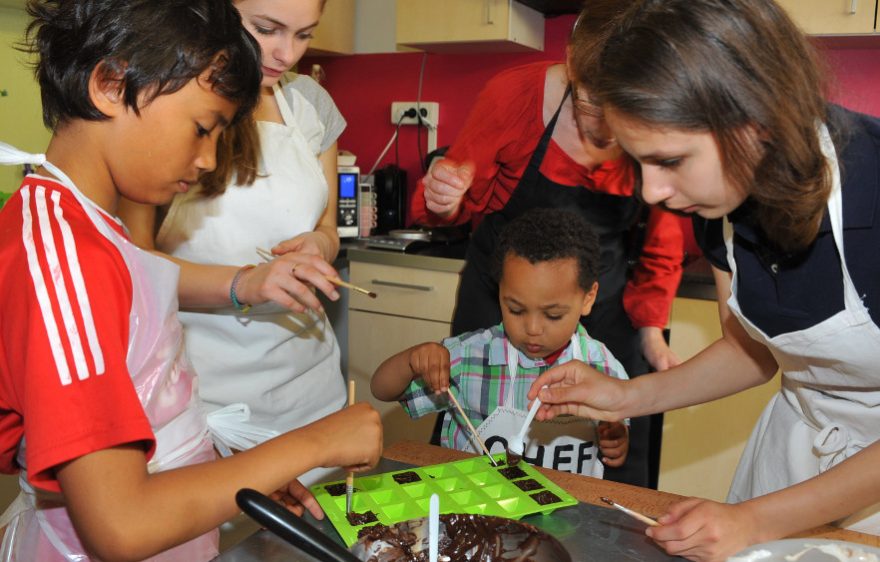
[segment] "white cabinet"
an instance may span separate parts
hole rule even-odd
[[[778,0],[779,4],[786,10],[804,32],[813,35],[830,35],[871,34],[877,31],[876,24],[877,4],[875,0]]]
[[[381,413],[385,432],[384,441],[387,445],[406,439],[428,443],[436,416],[430,415],[415,421],[410,419],[398,402],[387,403],[376,400],[370,392],[370,380],[374,371],[385,359],[411,346],[428,341],[439,341],[449,335],[459,277],[457,272],[360,262],[351,257],[350,282],[378,293],[376,300],[352,291],[349,304],[348,376],[356,381],[356,393],[358,401],[370,401]],[[441,260],[457,264],[451,268],[455,270],[459,263],[454,260]]]
[[[398,44],[432,52],[507,52],[543,50],[544,38],[544,17],[539,12],[514,0],[396,0],[396,39]]]
[[[354,52],[355,28],[355,0],[328,0],[326,4],[319,24],[314,33],[314,38],[310,41],[308,53],[316,55],[337,54],[350,54]]]
[[[667,412],[664,416],[664,423],[658,488],[663,491],[689,496],[697,496],[720,501],[725,500],[740,455],[762,410],[771,397],[780,387],[779,375],[771,381],[759,387],[708,403]],[[670,323],[671,349],[683,360],[689,359],[721,336],[721,332],[717,301],[675,298]]]

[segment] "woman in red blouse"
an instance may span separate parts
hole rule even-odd
[[[462,130],[443,160],[436,162],[418,185],[409,209],[415,222],[428,225],[461,224],[469,221],[476,227],[468,249],[452,329],[455,334],[493,326],[501,321],[496,284],[489,272],[489,261],[500,227],[532,207],[574,208],[584,215],[601,237],[603,262],[597,301],[590,316],[581,319],[591,336],[603,342],[633,377],[652,369],[662,370],[680,363],[662,336],[681,275],[683,239],[679,218],[656,208],[648,210],[633,196],[633,170],[597,113],[591,113],[584,89],[570,89],[567,65],[561,62],[540,62],[509,69],[491,79],[478,98]],[[568,49],[587,47],[608,20],[625,7],[625,2],[589,1],[578,19]],[[647,468],[632,465],[629,470],[645,474],[624,476],[619,479],[643,485],[648,483]],[[639,435],[646,420],[633,426],[633,453],[637,457]]]

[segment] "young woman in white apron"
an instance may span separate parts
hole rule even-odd
[[[846,263],[843,239],[843,213],[839,164],[827,127],[820,128],[821,145],[833,174],[833,188],[828,204],[828,213],[843,275],[845,309],[837,314],[807,329],[769,337],[742,313],[737,298],[737,268],[733,253],[733,228],[725,219],[725,240],[732,277],[731,292],[727,305],[753,339],[765,345],[772,353],[782,373],[782,388],[765,409],[747,445],[735,474],[728,501],[735,503],[783,489],[819,475],[880,439],[880,329],[872,320],[854,285]],[[840,524],[866,533],[880,534],[880,502],[846,518]]]
[[[723,337],[693,358],[668,371],[623,384],[594,374],[582,365],[565,365],[538,378],[530,391],[548,405],[538,418],[574,411],[608,420],[707,402],[764,383],[782,370],[782,389],[768,404],[745,450],[733,482],[728,505],[693,498],[672,506],[648,534],[669,553],[695,560],[722,560],[749,545],[785,537],[830,522],[857,530],[880,535],[880,489],[876,468],[880,460],[880,263],[877,258],[880,223],[880,120],[829,106],[821,89],[823,78],[806,39],[775,1],[668,0],[641,2],[619,20],[594,59],[581,62],[592,70],[590,88],[618,142],[640,165],[644,201],[696,216],[695,229],[704,251],[716,268]]]
[[[186,310],[179,314],[185,329],[187,353],[200,375],[200,394],[210,412],[209,420],[218,441],[236,449],[247,448],[281,432],[310,423],[345,406],[346,396],[340,363],[340,350],[332,328],[324,312],[309,311],[297,314],[270,304],[254,307],[245,314],[233,308],[207,311]],[[272,248],[279,242],[313,230],[327,206],[328,187],[314,149],[310,147],[279,86],[274,86],[274,96],[285,123],[258,121],[262,152],[260,174],[252,186],[231,186],[221,195],[207,199],[196,192],[174,199],[156,238],[156,247],[172,256],[193,262],[237,264],[259,261],[256,248]],[[248,422],[239,424],[229,417],[239,411],[233,405],[244,403],[251,414]],[[287,89],[303,112],[309,105],[297,90]],[[304,481],[315,480],[321,474],[310,474]]]

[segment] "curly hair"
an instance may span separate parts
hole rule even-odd
[[[552,209],[547,208],[530,210],[511,221],[502,229],[492,259],[492,273],[495,281],[500,283],[502,275],[504,262],[510,255],[527,259],[531,264],[571,258],[576,260],[578,269],[578,284],[584,291],[589,291],[598,278],[600,265],[600,252],[599,239],[592,227],[581,214],[569,209]]]
[[[815,239],[831,188],[831,178],[817,135],[817,123],[828,122],[825,74],[814,49],[781,7],[771,0],[639,0],[614,22],[601,45],[601,52],[574,62],[595,103],[646,124],[680,130],[712,133],[718,144],[724,173],[731,185],[743,191],[755,203],[756,221],[770,243],[787,253],[803,250]],[[751,127],[758,131],[759,147],[743,131]],[[844,131],[840,123],[831,123],[831,131]],[[835,141],[844,142],[843,133]]]

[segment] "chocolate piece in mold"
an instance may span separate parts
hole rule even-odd
[[[545,486],[533,479],[529,478],[529,479],[518,480],[512,483],[514,484],[523,491],[531,491],[541,489]]]
[[[546,505],[559,502],[562,500],[557,496],[548,490],[544,490],[538,493],[529,496],[538,503],[542,505]]]
[[[421,477],[417,473],[413,471],[407,471],[409,472],[404,472],[393,475],[393,479],[399,484],[404,484],[416,482],[421,481]]]
[[[358,526],[379,521],[376,514],[371,511],[365,511],[367,512],[360,513],[352,512],[345,515],[350,525],[354,526]]]
[[[517,466],[511,466],[504,469],[499,469],[498,472],[503,476],[509,480],[513,480],[519,478],[527,476],[527,473]]]
[[[331,484],[325,486],[325,489],[329,495],[334,496],[340,496],[346,494],[346,484],[343,482],[339,483]],[[357,492],[357,489],[353,490]]]

